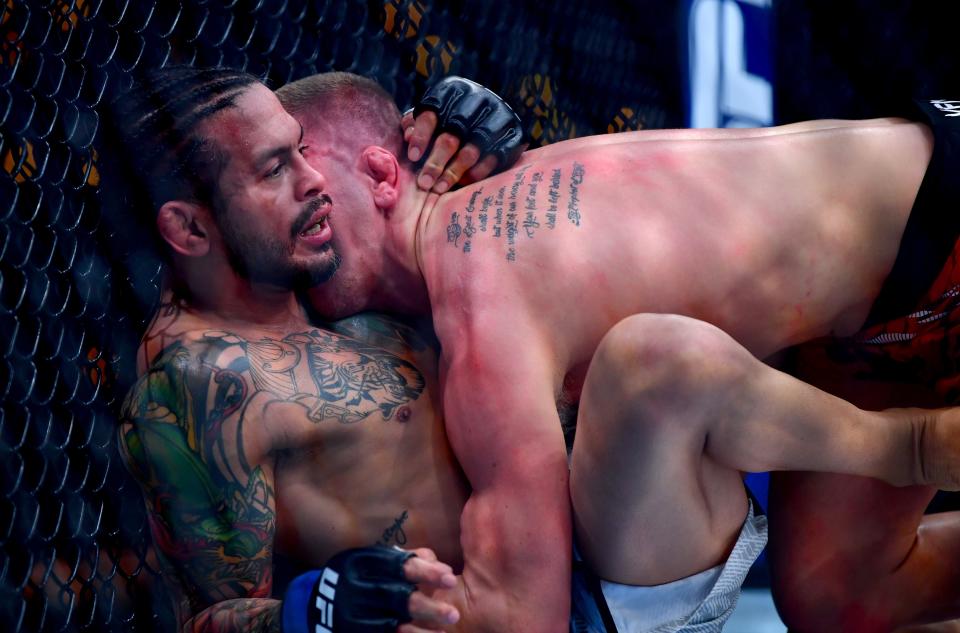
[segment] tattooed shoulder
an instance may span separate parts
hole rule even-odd
[[[270,465],[247,462],[243,436],[219,432],[226,420],[241,410],[250,390],[244,377],[245,359],[237,338],[212,332],[208,341],[186,344],[180,340],[168,345],[132,388],[124,402],[119,444],[127,465],[140,483],[147,503],[152,534],[165,562],[171,566],[185,592],[193,614],[223,600],[269,594],[271,561],[275,523],[275,498]]]
[[[480,247],[487,248],[493,247],[509,262],[514,262],[520,257],[525,243],[535,239],[548,239],[561,226],[580,227],[584,221],[581,209],[581,188],[586,176],[586,167],[581,163],[574,161],[570,164],[558,162],[541,165],[545,169],[537,170],[526,165],[503,177],[503,184],[495,191],[484,191],[484,186],[478,186],[471,194],[465,206],[447,209],[450,221],[446,226],[446,245],[467,254]],[[566,222],[562,221],[565,210]]]
[[[423,375],[405,356],[410,349],[406,342],[418,336],[411,328],[391,319],[370,317],[363,322],[351,324],[353,330],[365,329],[368,338],[383,345],[372,344],[319,328],[291,334],[281,338],[266,336],[250,340],[225,331],[205,331],[188,343],[177,341],[167,347],[140,379],[127,398],[126,417],[131,420],[151,418],[186,409],[200,413],[208,434],[218,435],[217,431],[229,416],[238,413],[249,429],[252,419],[265,419],[266,413],[294,405],[310,421],[318,423],[328,420],[350,423],[362,421],[373,415],[383,420],[406,419],[406,405],[419,398],[427,385]]]
[[[417,367],[407,360],[380,347],[331,332],[317,329],[308,333],[290,336],[284,341],[295,341],[303,350],[317,396],[329,405],[326,409],[332,411],[332,407],[343,410],[342,421],[360,421],[377,412],[383,420],[389,420],[407,404],[419,398],[426,386],[426,381]]]

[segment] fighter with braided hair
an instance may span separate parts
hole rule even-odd
[[[583,140],[529,154],[515,171],[449,196],[415,192],[411,165],[382,145],[370,147],[350,119],[316,111],[306,133],[257,85],[214,118],[222,158],[217,197],[229,206],[230,227],[191,198],[162,202],[156,223],[193,298],[162,309],[143,347],[151,363],[128,400],[123,445],[154,509],[155,532],[177,565],[193,627],[275,623],[281,604],[263,600],[273,547],[297,554],[305,565],[321,566],[337,548],[371,541],[432,544],[457,574],[455,587],[443,566],[410,595],[408,631],[451,624],[456,603],[466,630],[566,629],[569,547],[566,458],[553,421],[558,385],[576,387],[590,361],[571,476],[578,537],[593,580],[576,584],[577,610],[589,629],[717,630],[733,608],[742,574],[763,543],[764,523],[749,509],[737,469],[810,468],[880,476],[891,482],[957,486],[955,410],[865,412],[769,369],[752,356],[821,332],[856,330],[889,267],[931,145],[928,128],[904,121],[816,122],[775,130],[652,133]],[[367,564],[341,561],[299,579],[282,609],[288,629],[389,630],[405,617],[399,571],[421,558],[372,565],[385,600],[337,602],[343,587],[360,588]],[[446,411],[458,415],[450,433],[470,483],[458,467],[439,423],[434,351],[401,326],[367,327],[371,345],[308,327],[288,291],[300,278],[320,279],[339,263],[325,244],[335,243],[344,263],[331,284],[312,288],[314,306],[336,312],[374,301],[405,309],[422,308],[429,286],[445,346]],[[939,565],[938,585],[915,606],[871,612],[875,629],[950,613],[950,565]],[[602,267],[633,248],[612,248],[628,234],[647,246],[631,280],[645,291],[604,294],[620,276]],[[897,540],[889,550],[914,562],[890,586],[930,569],[944,539]],[[749,159],[761,190],[702,180],[700,172],[725,173],[730,155]],[[635,300],[649,311],[677,311],[713,319],[737,337],[690,318],[642,315],[605,330]],[[614,237],[578,240],[590,217],[616,221]],[[823,207],[840,212],[843,238],[821,253],[825,225],[838,220]],[[623,213],[609,196],[623,186],[646,213]],[[765,204],[786,190],[803,192],[774,220]],[[846,596],[833,595],[819,605],[825,614],[844,610]],[[576,344],[561,354],[549,334],[564,335]],[[795,173],[827,173],[833,176],[814,186]],[[871,222],[845,215],[851,208],[871,213]],[[858,175],[874,187],[849,187]],[[430,209],[441,224],[416,215]],[[861,160],[834,162],[851,151]]]
[[[895,258],[899,238],[924,252],[926,215],[908,213],[944,181],[920,178],[943,168],[952,142],[944,132],[934,150],[929,128],[904,121],[820,122],[760,131],[663,132],[578,141],[528,154],[514,172],[446,197],[414,191],[411,165],[383,146],[369,146],[348,119],[316,112],[306,135],[261,86],[253,85],[197,129],[216,138],[217,198],[207,207],[192,197],[162,200],[155,219],[189,298],[163,306],[144,343],[144,373],[127,401],[122,445],[148,496],[156,536],[182,584],[187,628],[274,626],[282,610],[287,629],[390,630],[409,615],[403,631],[447,627],[456,617],[453,602],[470,629],[565,629],[570,535],[566,522],[567,462],[557,435],[552,402],[560,387],[577,386],[589,361],[571,479],[578,538],[592,579],[576,583],[576,607],[588,630],[717,630],[735,604],[739,580],[763,541],[764,523],[748,507],[738,469],[814,468],[880,476],[890,483],[957,486],[956,410],[866,412],[770,369],[752,357],[820,333],[852,333],[860,326]],[[955,614],[956,566],[936,554],[955,550],[956,522],[926,523],[912,513],[882,528],[898,538],[876,544],[877,560],[856,559],[855,595],[800,583],[790,600],[819,602],[811,620],[788,609],[805,630],[841,617],[845,629],[878,630]],[[346,323],[341,327],[366,329],[366,343],[311,327],[289,290],[304,279],[323,279],[338,263],[335,285],[313,287],[313,303],[335,312],[373,300],[408,309],[422,307],[428,282],[445,345],[446,411],[458,417],[450,432],[469,483],[454,458],[439,420],[435,349],[398,323]],[[948,240],[944,275],[930,288],[936,309],[921,309],[905,332],[935,342],[950,339],[928,329],[952,306],[955,267]],[[267,599],[274,550],[321,569],[299,577],[284,604]],[[432,543],[451,569],[427,559],[350,552],[323,565],[337,550],[376,540],[386,544]],[[678,311],[713,320],[734,334],[682,316],[635,315],[605,331],[624,310]],[[889,593],[933,574],[921,600],[904,604]],[[628,277],[603,267],[626,253],[643,258]],[[591,217],[617,229],[604,238],[588,230]],[[751,165],[750,175],[730,174],[731,155]],[[623,188],[645,213],[620,211]],[[566,353],[557,353],[553,334],[574,341]],[[905,488],[910,507],[930,489]],[[730,181],[702,179],[703,173],[740,176]],[[640,292],[609,292],[617,280]]]
[[[152,179],[151,190],[157,198],[188,195],[208,204],[213,201],[218,165],[215,146],[206,138],[195,135],[196,128],[217,113],[235,106],[237,96],[258,80],[247,73],[225,69],[195,69],[184,66],[171,66],[160,72],[148,73],[136,90],[130,90],[114,102],[114,114],[121,123],[127,148],[124,158],[133,162],[132,169]]]
[[[323,327],[308,319],[296,293],[330,277],[339,266],[329,223],[340,207],[327,193],[328,182],[304,160],[303,128],[256,78],[234,70],[170,67],[148,75],[115,104],[113,120],[120,149],[114,159],[112,179],[127,178],[129,198],[113,202],[156,236],[169,266],[169,287],[143,340],[138,358],[138,379],[123,404],[120,445],[128,467],[142,485],[155,542],[177,596],[178,626],[193,631],[244,630],[319,630],[352,631],[433,630],[458,619],[456,608],[429,596],[433,589],[454,586],[453,569],[428,548],[399,550],[394,547],[437,542],[437,553],[457,567],[459,514],[468,489],[446,441],[435,395],[437,353],[433,339],[398,321],[370,315]],[[274,598],[273,574],[277,555],[284,555],[302,572],[284,601]],[[511,127],[507,146],[520,145],[519,120],[501,116],[499,125]],[[500,100],[486,95],[479,108],[491,115],[510,111]],[[477,128],[490,122],[462,109]],[[494,145],[479,143],[480,156]]]

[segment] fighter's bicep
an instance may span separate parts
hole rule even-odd
[[[516,469],[528,467],[548,451],[551,441],[560,449],[563,445],[554,400],[550,370],[537,351],[514,348],[512,353],[493,342],[456,355],[445,365],[443,399],[447,433],[458,458],[475,487],[484,484],[490,477],[505,477]]]

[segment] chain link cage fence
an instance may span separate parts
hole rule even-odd
[[[120,461],[116,445],[117,409],[134,377],[136,346],[159,294],[160,262],[116,229],[129,183],[101,181],[101,161],[112,149],[101,133],[108,101],[144,71],[172,63],[230,66],[261,76],[273,87],[312,73],[341,69],[377,78],[404,108],[432,83],[449,73],[470,77],[502,93],[523,116],[535,146],[583,134],[678,125],[681,121],[673,3],[575,0],[560,3],[415,0],[0,0],[0,439],[0,628],[10,631],[57,631],[170,630],[171,619],[141,497]]]
[[[822,118],[867,118],[908,113],[910,98],[957,99],[960,92],[960,60],[956,48],[956,26],[960,21],[960,5],[950,1],[906,2],[899,0],[846,0],[842,2],[774,0],[774,29],[777,51],[775,58],[775,97],[777,121],[781,123]]]
[[[116,445],[116,411],[134,377],[136,347],[159,294],[161,271],[157,258],[121,227],[129,183],[101,181],[102,161],[111,154],[105,105],[143,71],[173,63],[230,66],[260,75],[273,87],[312,73],[343,69],[376,78],[405,107],[442,76],[455,73],[477,80],[504,95],[524,119],[534,146],[588,134],[681,125],[683,119],[680,63],[686,43],[677,25],[680,1],[563,0],[559,2],[464,0],[0,0],[0,505],[0,627],[13,632],[171,630],[170,604],[152,547],[142,499],[120,461]],[[958,68],[951,31],[960,10],[947,3],[775,1],[775,93],[778,122],[824,117],[866,117],[896,114],[908,96],[951,97]]]

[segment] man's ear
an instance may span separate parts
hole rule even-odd
[[[210,238],[209,229],[210,215],[205,208],[195,203],[179,200],[174,200],[163,203],[157,215],[157,227],[162,237],[176,253],[190,257],[202,257],[210,251]]]
[[[373,191],[374,201],[377,207],[383,209],[389,209],[396,205],[399,193],[398,189],[399,175],[399,164],[395,155],[387,149],[377,146],[369,146],[362,151],[361,158],[361,163],[368,173],[374,179]]]

